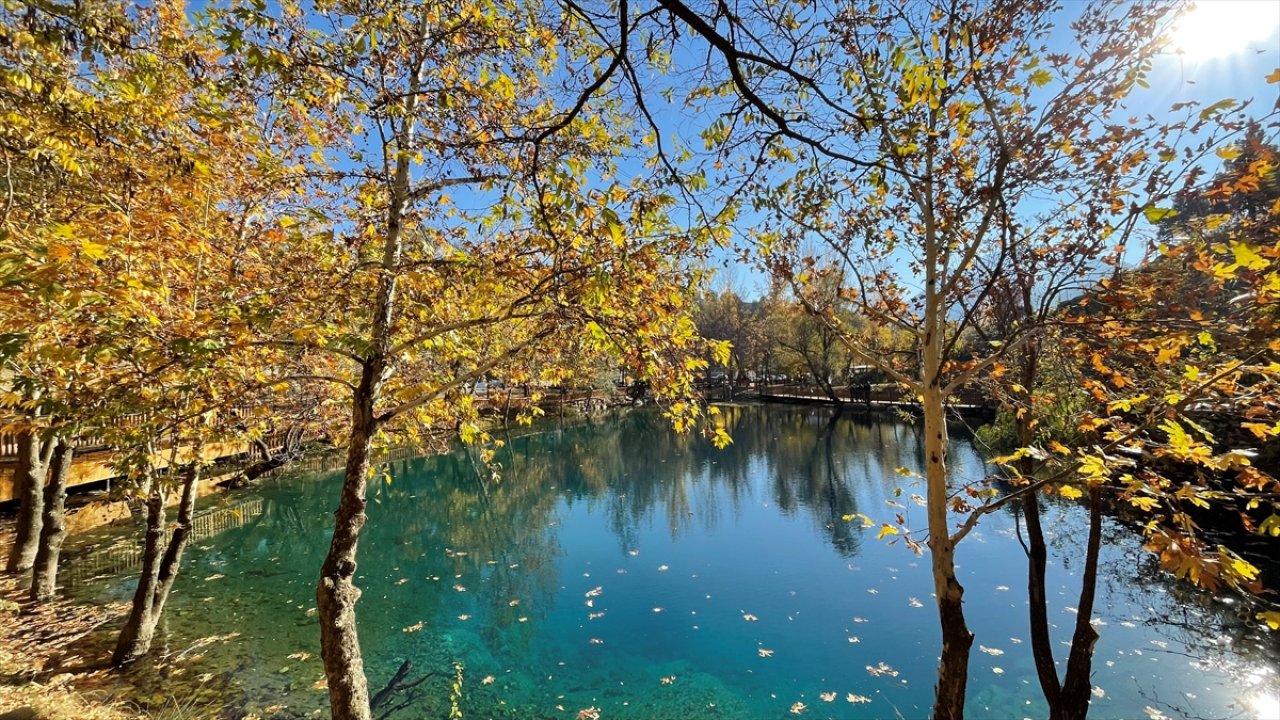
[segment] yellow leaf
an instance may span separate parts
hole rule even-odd
[[[1081,498],[1083,495],[1082,491],[1075,487],[1068,485],[1064,485],[1059,488],[1059,493],[1064,497],[1071,500],[1075,500]]]
[[[898,529],[886,523],[883,523],[877,535],[877,540],[880,540],[889,535],[895,535],[899,534]]]
[[[1157,499],[1149,497],[1135,497],[1130,499],[1130,502],[1133,506],[1138,507],[1143,510],[1149,512],[1158,507],[1159,503]]]
[[[1269,261],[1259,255],[1250,247],[1246,244],[1241,242],[1233,242],[1231,248],[1237,265],[1251,269],[1257,270],[1264,269],[1270,264]]]
[[[92,259],[103,259],[106,255],[106,247],[100,244],[92,242],[88,240],[83,240],[81,244],[81,252],[88,257]]]
[[[1274,537],[1280,537],[1280,515],[1272,514],[1260,523],[1257,529],[1258,535],[1268,535]]]

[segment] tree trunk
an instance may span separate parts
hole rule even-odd
[[[152,603],[153,622],[158,622],[180,569],[182,556],[191,538],[197,488],[201,474],[199,465],[191,465],[185,473],[177,520],[160,564],[155,591]],[[202,456],[201,448],[197,448],[196,457]]]
[[[18,453],[14,476],[15,489],[19,506],[16,522],[14,543],[7,560],[6,569],[7,573],[20,573],[31,569],[35,562],[43,518],[43,504],[45,480],[54,445],[53,440],[43,440],[35,433],[29,430],[20,433],[17,439]]]
[[[1047,565],[1047,551],[1040,519],[1040,507],[1037,494],[1031,492],[1024,501],[1023,505],[1028,537],[1028,588],[1030,623],[1030,638],[1033,656],[1042,691],[1050,707],[1055,706],[1060,695],[1061,688],[1055,663],[1047,615],[1046,569]]]
[[[138,583],[133,598],[129,616],[118,638],[112,659],[112,666],[120,667],[136,661],[148,652],[155,632],[154,616],[152,612],[158,581],[161,556],[166,527],[164,493],[152,470],[148,468],[148,475],[144,486],[147,496],[143,559]]]
[[[1096,588],[1101,539],[1101,494],[1098,488],[1089,488],[1090,526],[1075,628],[1062,689],[1058,702],[1051,707],[1050,720],[1084,720],[1087,715],[1091,698],[1091,671],[1093,652],[1099,635],[1091,623]]]
[[[149,652],[170,593],[180,569],[182,555],[190,540],[200,468],[194,464],[189,466],[184,474],[177,519],[166,544],[165,493],[159,482],[153,478],[150,482],[150,491],[147,508],[147,529],[142,572],[127,622],[119,637],[112,662],[117,667],[136,661]],[[197,448],[197,458],[201,454]]]
[[[1047,552],[1041,521],[1041,510],[1037,493],[1030,493],[1023,502],[1024,515],[1028,538],[1028,584],[1030,635],[1033,657],[1042,691],[1051,708],[1057,703],[1061,690],[1051,641],[1047,611],[1047,593],[1046,586]],[[1038,368],[1038,357],[1035,342],[1031,340],[1021,354],[1020,383],[1023,389],[1017,396],[1022,406],[1016,416],[1016,441],[1021,449],[1033,446],[1035,440],[1033,404],[1031,394],[1035,385]],[[1029,454],[1018,460],[1018,469],[1024,480],[1030,482],[1036,468],[1036,461]]]
[[[34,563],[30,599],[37,603],[47,601],[55,595],[60,552],[66,536],[65,502],[68,479],[74,456],[74,448],[68,439],[64,437],[58,439],[49,468],[50,478],[44,489],[43,504],[43,516],[38,548]]]
[[[922,359],[920,392],[922,404],[928,527],[931,563],[943,642],[933,710],[933,720],[963,720],[966,695],[967,671],[973,636],[967,626],[963,609],[963,588],[955,574],[954,547],[948,515],[949,497],[947,471],[948,442],[942,376],[946,314],[939,277],[939,254],[941,245],[931,214],[926,213],[925,306],[921,352]]]
[[[924,424],[928,504],[929,546],[943,642],[933,713],[934,720],[959,720],[963,718],[967,679],[967,671],[973,636],[967,626],[963,610],[963,588],[955,575],[954,548],[947,516],[947,484],[945,463],[947,442],[943,399],[934,380],[924,392]]]
[[[371,707],[357,630],[356,605],[361,593],[353,581],[357,566],[357,554],[360,531],[366,521],[366,494],[373,429],[373,404],[382,369],[367,363],[363,370],[361,382],[353,398],[353,415],[343,488],[335,518],[334,532],[328,554],[322,568],[317,590],[317,604],[321,634],[321,655],[328,684],[332,719],[337,720],[370,720]]]

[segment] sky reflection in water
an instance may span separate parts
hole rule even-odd
[[[499,455],[501,479],[490,479],[465,452],[389,464],[392,483],[377,483],[361,545],[359,627],[372,689],[380,688],[407,657],[419,673],[436,671],[414,704],[392,717],[437,717],[447,710],[454,660],[463,663],[465,717],[571,718],[593,706],[602,718],[791,717],[795,708],[814,718],[925,717],[931,701],[939,639],[927,560],[843,517],[863,512],[879,523],[901,513],[923,529],[922,487],[894,470],[919,467],[917,439],[909,425],[855,417],[834,418],[822,408],[726,407],[734,444],[722,452],[695,438],[674,436],[651,411],[513,436]],[[188,693],[229,703],[231,711],[300,718],[325,707],[314,614],[314,581],[327,544],[340,477],[332,473],[281,478],[223,503],[262,498],[234,527],[195,543],[171,602],[169,651],[180,653],[198,639],[240,633],[185,653],[188,659],[137,682],[159,695]],[[1108,519],[1098,592],[1093,717],[1265,717],[1276,696],[1275,649],[1238,620],[1233,605],[1171,582],[1154,568],[1132,531]],[[990,516],[961,544],[958,556],[969,624],[976,635],[970,670],[968,711],[976,718],[1042,717],[1047,713],[1034,670],[1027,627],[1026,564],[1011,511]],[[1087,521],[1081,507],[1048,507],[1045,523],[1050,545],[1049,613],[1060,670],[1068,649]],[[983,464],[967,441],[956,438],[952,461],[957,478],[980,477]],[[96,597],[126,598],[132,582],[127,574],[97,580],[77,590]]]

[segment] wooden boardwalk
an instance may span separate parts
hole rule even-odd
[[[531,389],[527,387],[490,389],[475,395],[476,405],[484,415],[509,415],[537,404],[544,412],[569,408],[586,411],[607,407],[621,399],[616,392],[587,389]],[[119,476],[114,464],[115,451],[89,438],[75,440],[77,449],[68,480],[68,489],[109,481]],[[14,474],[16,466],[17,442],[14,436],[0,433],[0,503],[7,503],[15,499]],[[244,456],[250,460],[260,459],[258,449],[249,442],[211,443],[204,448],[203,459],[213,461]],[[282,430],[263,438],[273,452],[283,447],[285,434]],[[167,466],[170,454],[167,449],[157,454],[156,467]],[[189,460],[194,449],[186,445],[178,451],[179,462]],[[129,423],[132,419],[125,417],[121,423]]]
[[[802,386],[775,386],[760,387],[758,397],[763,402],[802,404],[837,405],[844,408],[884,411],[901,410],[918,414],[920,408],[919,401],[896,389],[848,389],[837,393],[839,400],[834,400],[817,388]],[[956,401],[947,405],[949,411],[962,417],[985,420],[994,419],[997,406],[980,394],[972,392],[964,392],[957,395]]]

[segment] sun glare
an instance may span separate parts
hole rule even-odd
[[[1257,695],[1248,703],[1251,711],[1255,713],[1254,717],[1263,720],[1280,717],[1280,697],[1273,693],[1262,693]]]
[[[1258,49],[1256,45],[1280,34],[1280,3],[1273,0],[1199,0],[1190,11],[1177,22],[1171,37],[1172,49],[1186,55],[1189,59],[1202,60]]]

